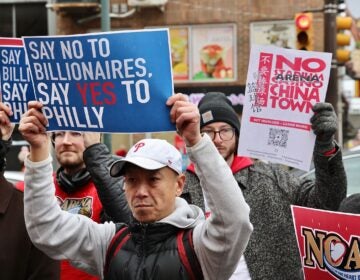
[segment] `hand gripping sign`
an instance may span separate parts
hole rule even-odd
[[[49,120],[48,130],[66,130],[131,133],[142,132],[169,131],[175,130],[169,119],[169,109],[165,104],[167,99],[173,92],[172,75],[168,29],[150,29],[126,32],[126,31],[66,36],[34,37],[23,37],[25,48],[28,58],[35,91],[36,99],[44,104],[43,112]]]
[[[312,110],[313,104],[325,101],[331,66],[331,53],[313,52],[280,48],[272,46],[265,46],[253,45],[251,50],[241,125],[238,154],[286,165],[308,171],[310,167],[315,140],[315,135],[312,130],[310,120],[313,114]],[[301,149],[298,148],[301,142]]]

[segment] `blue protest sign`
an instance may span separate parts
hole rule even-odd
[[[173,92],[172,75],[168,29],[154,29],[152,30],[125,31],[67,36],[39,37],[24,37],[24,44],[30,67],[34,85],[36,99],[42,102],[46,106],[42,109],[49,121],[48,130],[68,130],[129,133],[142,132],[173,131],[176,127],[170,122],[169,109],[165,104],[167,99]]]
[[[22,39],[16,38],[8,38],[0,37],[0,90],[2,102],[12,109],[13,114],[10,118],[11,122],[15,123],[19,122],[22,114],[26,112],[27,108],[27,101],[35,99],[30,73],[26,60],[25,52]]]

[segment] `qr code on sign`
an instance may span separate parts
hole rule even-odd
[[[281,147],[286,148],[288,139],[289,130],[280,129],[270,128],[269,132],[268,145]]]

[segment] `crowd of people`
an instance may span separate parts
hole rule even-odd
[[[224,93],[212,92],[206,94],[197,106],[189,102],[184,94],[175,94],[168,99],[167,104],[170,108],[170,118],[186,145],[186,150],[191,162],[184,173],[179,150],[164,140],[142,139],[121,156],[113,155],[101,141],[99,133],[83,133],[71,131],[57,131],[49,135],[46,131],[47,120],[41,110],[42,103],[31,101],[19,124],[19,130],[31,148],[25,160],[25,181],[20,191],[11,187],[0,175],[0,190],[14,193],[10,197],[17,197],[17,211],[24,209],[24,214],[9,214],[12,220],[0,218],[0,228],[16,223],[24,237],[12,236],[12,243],[0,242],[0,248],[14,248],[25,240],[30,252],[25,263],[35,267],[16,269],[19,275],[5,274],[5,279],[33,279],[19,271],[42,273],[48,278],[36,277],[34,279],[173,279],[303,279],[302,268],[293,225],[290,204],[328,210],[355,211],[359,198],[345,198],[347,186],[341,150],[334,139],[337,127],[336,115],[331,104],[320,102],[313,106],[312,128],[316,136],[313,158],[316,170],[316,180],[301,180],[280,166],[237,155],[240,130],[239,118]],[[5,169],[5,155],[10,146],[12,127],[9,118],[13,112],[0,102],[1,148],[0,152],[1,170]],[[53,146],[60,168],[54,172],[52,167],[51,146]],[[17,255],[9,257],[8,274],[13,272]],[[5,207],[1,195],[0,212]]]

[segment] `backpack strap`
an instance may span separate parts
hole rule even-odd
[[[108,272],[109,266],[113,258],[127,241],[130,237],[130,232],[128,226],[124,226],[116,230],[118,231],[112,239],[107,251],[105,262],[104,271],[105,276]]]
[[[194,249],[193,241],[192,237],[193,229],[188,230],[182,230],[177,233],[177,246],[180,259],[186,270],[191,280],[196,280],[203,279],[203,274]]]

